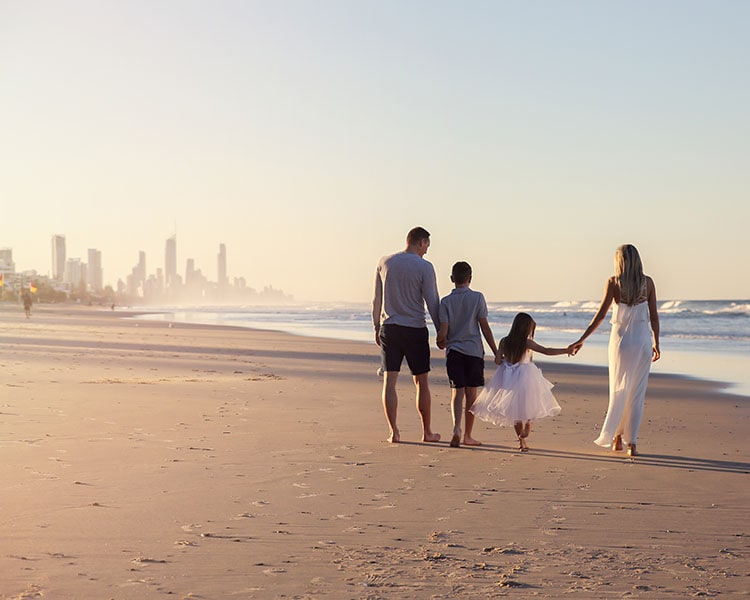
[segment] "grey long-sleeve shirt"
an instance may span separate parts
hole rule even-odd
[[[426,326],[425,303],[435,327],[439,327],[439,296],[434,268],[431,263],[415,253],[403,251],[398,253],[381,258],[376,269],[372,317],[375,330],[386,323],[419,328]]]

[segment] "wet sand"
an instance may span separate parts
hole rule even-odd
[[[652,374],[638,447],[642,455],[632,460],[593,445],[607,405],[607,369],[577,365],[572,357],[551,358],[540,363],[564,411],[556,418],[539,421],[529,436],[530,453],[518,453],[513,432],[478,422],[474,435],[485,444],[477,448],[450,448],[450,396],[441,353],[435,350],[432,377],[434,430],[444,436],[440,444],[421,443],[411,381],[405,370],[399,385],[401,444],[385,444],[387,429],[380,402],[379,360],[376,345],[292,336],[274,332],[125,320],[122,313],[92,308],[35,306],[29,321],[17,305],[0,305],[0,498],[0,598],[366,598],[641,598],[748,597],[750,566],[750,452],[750,398],[722,394],[712,382]]]

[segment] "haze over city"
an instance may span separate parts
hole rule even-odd
[[[190,257],[214,281],[219,243],[227,244],[227,277],[244,277],[250,287],[275,286],[299,300],[369,302],[377,258],[403,248],[407,229],[420,224],[433,234],[428,258],[436,267],[441,294],[450,291],[450,265],[464,259],[475,267],[473,286],[492,301],[598,299],[618,244],[635,243],[663,298],[750,298],[750,283],[730,273],[747,263],[748,177],[750,170],[750,78],[749,3],[738,1],[593,2],[293,1],[285,2],[5,2],[0,5],[0,158],[0,247],[12,248],[17,270],[50,271],[50,236],[65,234],[69,256],[85,257],[89,247],[101,250],[104,284],[116,285],[146,252],[149,274],[163,265],[165,239],[177,234],[179,271]]]

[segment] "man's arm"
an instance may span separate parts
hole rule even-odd
[[[372,311],[372,318],[374,329],[375,341],[378,346],[380,346],[380,340],[379,333],[381,324],[380,322],[382,310],[383,294],[382,281],[380,275],[379,268],[376,269],[373,298]]]
[[[492,331],[489,325],[487,317],[483,317],[478,320],[479,325],[482,333],[492,352],[493,356],[497,355],[497,348]]]
[[[429,268],[425,270],[422,293],[429,313],[436,329],[439,329],[440,320],[439,315],[439,309],[440,301],[434,268],[429,262]]]

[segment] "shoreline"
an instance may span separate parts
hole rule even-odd
[[[422,443],[410,377],[399,379],[401,444],[386,444],[376,345],[246,329],[126,320],[107,310],[40,310],[27,321],[21,313],[0,310],[0,452],[0,489],[4,505],[0,546],[0,598],[130,598],[197,597],[379,599],[429,597],[612,599],[626,597],[742,596],[750,557],[747,503],[749,464],[743,441],[750,428],[750,404],[719,392],[712,383],[659,374],[651,377],[638,447],[642,455],[632,460],[592,444],[607,405],[606,367],[571,364],[565,357],[540,363],[563,410],[557,417],[536,422],[528,441],[531,452],[519,453],[511,430],[476,422],[475,435],[483,446],[450,448],[450,392],[438,349],[431,377],[433,429],[444,436],[440,443]]]

